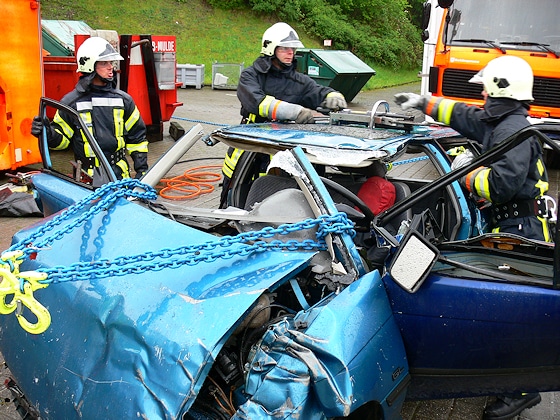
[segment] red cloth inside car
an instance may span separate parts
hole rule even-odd
[[[389,208],[395,203],[396,194],[395,187],[390,181],[382,177],[376,176],[372,176],[366,180],[359,190],[357,196],[365,202],[375,215],[376,215]]]

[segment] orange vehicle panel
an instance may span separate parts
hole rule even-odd
[[[440,96],[478,105],[483,105],[482,87],[466,83],[471,76],[483,68],[490,61],[505,54],[521,57],[528,62],[532,69],[535,79],[533,94],[535,100],[531,105],[530,116],[538,118],[560,118],[560,102],[552,100],[555,96],[554,89],[558,89],[560,74],[560,59],[552,52],[540,51],[535,48],[514,48],[508,47],[506,42],[496,48],[491,45],[478,44],[450,45],[443,42],[447,16],[451,9],[445,9],[440,21],[439,32],[435,46],[432,65],[429,76],[429,91],[435,96]]]
[[[37,139],[30,134],[32,118],[38,113],[38,104],[43,91],[42,80],[42,54],[41,41],[40,6],[38,1],[28,0],[2,0],[0,7],[0,35],[2,42],[0,49],[0,170],[13,170],[19,167],[41,162]]]

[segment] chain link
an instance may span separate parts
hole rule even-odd
[[[333,215],[322,215],[315,219],[308,219],[297,223],[281,225],[277,227],[266,227],[258,231],[243,232],[235,236],[226,236],[217,240],[194,245],[189,245],[173,249],[168,248],[136,255],[124,256],[112,259],[96,259],[91,262],[77,262],[67,266],[57,266],[36,271],[49,274],[47,279],[40,281],[45,284],[105,278],[144,273],[150,271],[160,271],[167,268],[173,269],[185,266],[194,266],[200,263],[211,262],[221,259],[230,259],[237,256],[246,256],[258,252],[287,250],[291,251],[304,250],[302,251],[327,250],[325,238],[328,234],[345,232],[353,237],[355,233],[353,225],[344,212]],[[147,200],[155,200],[158,196],[153,188],[130,178],[105,185],[79,202],[73,205],[45,224],[37,231],[24,240],[12,246],[8,251],[21,251],[25,257],[51,245],[55,240],[60,240],[80,225],[90,223],[94,216],[111,208],[119,197],[134,197]],[[281,241],[273,238],[299,231],[317,228],[315,239]],[[86,211],[63,228],[53,232],[52,231],[74,215],[87,208]],[[109,216],[105,215],[105,219],[101,229],[105,229]]]
[[[135,197],[141,199],[154,200],[158,197],[155,189],[135,179],[127,179],[106,184],[82,200],[73,205],[45,224],[33,234],[26,239],[10,247],[8,251],[22,250],[27,257],[39,249],[46,248],[56,240],[62,239],[65,235],[92,218],[95,215],[109,208],[115,203],[118,198],[125,197]],[[64,228],[59,230],[40,241],[38,239],[50,231],[75,214],[92,204],[94,203],[89,209],[79,217]],[[142,188],[144,191],[135,190],[136,187]]]

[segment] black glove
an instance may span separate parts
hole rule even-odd
[[[41,138],[43,130],[44,125],[43,123],[43,119],[39,116],[35,116],[32,121],[31,134],[37,138]],[[49,136],[50,132],[50,124],[47,128],[47,137]],[[45,119],[48,125],[49,124],[48,120],[46,117]]]
[[[136,173],[135,179],[139,179],[145,174],[148,169],[148,156],[146,152],[140,152],[136,151],[131,153],[131,155],[134,165],[134,169]]]

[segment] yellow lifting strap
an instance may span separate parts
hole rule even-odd
[[[6,315],[14,312],[21,327],[26,331],[32,334],[40,334],[47,330],[51,323],[51,317],[49,311],[38,301],[34,298],[33,293],[35,290],[47,287],[49,283],[42,283],[39,281],[47,279],[47,273],[33,271],[23,272],[19,273],[19,266],[22,262],[21,258],[23,255],[23,251],[12,251],[3,253],[0,260],[0,314]],[[24,311],[26,309],[31,312],[36,318],[36,322],[29,321],[26,317]]]

